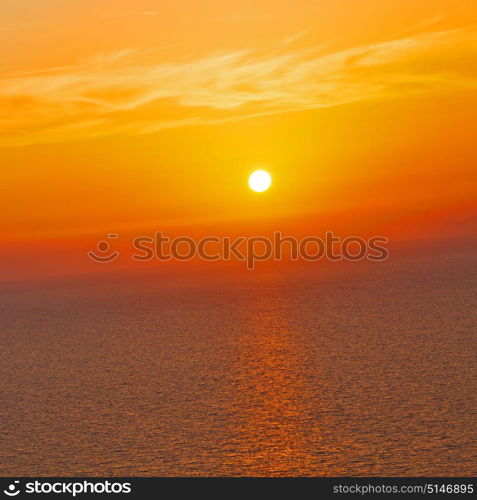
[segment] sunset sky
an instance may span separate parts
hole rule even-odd
[[[0,7],[0,252],[9,278],[81,271],[84,249],[108,233],[133,234],[149,230],[190,234],[225,234],[281,230],[289,233],[310,234],[330,230],[347,234],[385,234],[397,240],[466,237],[474,233],[477,220],[477,2],[460,0],[403,0],[397,3],[378,0],[147,1],[143,0],[2,0]],[[273,176],[272,189],[259,195],[247,189],[247,176],[256,168],[266,168]],[[32,263],[31,249],[38,251]]]

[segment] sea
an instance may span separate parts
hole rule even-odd
[[[91,275],[3,283],[0,287],[0,476],[464,476],[477,474],[476,422],[477,406],[476,346],[477,328],[477,257],[457,254],[433,257],[408,257],[379,263],[279,266],[263,271],[191,270]]]

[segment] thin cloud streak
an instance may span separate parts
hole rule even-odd
[[[5,147],[47,142],[61,142],[114,134],[144,134],[174,127],[211,124],[265,114],[324,108],[366,100],[393,98],[424,93],[457,91],[477,88],[477,74],[471,63],[477,52],[477,36],[469,28],[422,34],[379,43],[361,46],[323,55],[318,47],[300,51],[284,46],[281,53],[261,54],[251,50],[211,55],[198,60],[173,64],[154,64],[154,51],[125,50],[109,54],[102,54],[73,66],[0,77],[0,108],[4,110],[0,123],[0,145]]]

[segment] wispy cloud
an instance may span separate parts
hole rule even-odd
[[[303,30],[303,31],[290,35],[286,37],[283,43],[283,46],[287,46],[292,44],[296,41],[304,37],[308,32],[307,30]]]
[[[250,50],[211,55],[194,61],[165,64],[153,63],[154,51],[126,50],[110,54],[102,54],[73,66],[57,68],[28,74],[6,75],[0,78],[0,146],[11,146],[42,142],[59,142],[119,133],[142,134],[173,127],[217,123],[256,115],[330,107],[364,100],[390,98],[421,93],[446,92],[477,88],[477,73],[474,62],[477,51],[477,37],[472,30],[461,29],[429,33],[356,47],[323,55],[318,47],[294,52],[287,44],[279,53],[263,54]]]

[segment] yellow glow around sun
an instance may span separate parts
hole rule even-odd
[[[257,170],[252,173],[249,177],[248,183],[251,189],[256,192],[261,192],[266,191],[270,187],[272,180],[270,175],[267,171],[263,170]]]

